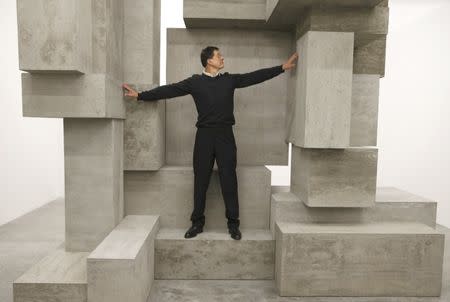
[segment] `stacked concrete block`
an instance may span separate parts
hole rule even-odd
[[[143,172],[127,172],[125,178],[125,215],[137,214],[160,215],[161,219],[161,226],[165,228],[187,228],[191,225],[190,216],[193,210],[194,182],[193,168],[186,166],[165,166],[157,171]],[[269,229],[270,205],[270,192],[271,174],[270,170],[263,166],[237,166],[236,171],[238,182],[238,192],[241,227],[247,229]],[[205,228],[221,228],[226,232],[226,224],[225,207],[219,177],[218,170],[214,168],[211,177],[206,197],[205,215],[206,219]]]
[[[87,290],[89,302],[104,302],[134,301],[145,302],[150,292],[154,278],[154,265],[155,237],[159,230],[159,217],[147,215],[128,215],[120,223],[96,248],[87,258]]]
[[[418,223],[399,222],[353,223],[346,224],[338,223],[290,223],[276,222],[276,251],[275,278],[278,291],[281,296],[440,296],[441,288],[444,242],[445,238],[443,234],[428,226]]]
[[[92,19],[91,0],[72,1],[68,0],[57,1],[41,0],[17,0],[17,10],[19,65],[20,70],[36,73],[67,73],[84,74],[89,72],[92,58],[91,51],[91,31]]]
[[[103,239],[124,217],[123,198],[123,120],[113,119],[75,119],[65,118],[64,123],[65,192],[66,238],[66,250],[71,251],[92,251]]]

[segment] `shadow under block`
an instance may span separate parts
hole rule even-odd
[[[74,253],[65,251],[64,243],[54,251],[50,253],[33,266],[13,282],[13,298],[14,302],[27,302],[34,301],[38,302],[53,301],[87,302],[86,259],[90,252],[78,252]]]
[[[330,222],[335,223],[357,223],[386,222],[415,222],[424,224],[434,228],[436,227],[436,222],[437,202],[431,200],[394,187],[376,187],[375,205],[373,207],[359,208],[356,207],[352,208],[332,207],[328,208],[322,207],[307,207],[298,197],[288,190],[284,192],[280,191],[272,193],[271,202],[270,227],[274,236],[275,233],[275,222],[322,223]]]
[[[445,234],[423,224],[412,222],[390,223],[350,223],[346,224],[326,223],[280,223],[275,224],[276,236],[275,282],[280,296],[439,296],[441,291],[443,258]]]
[[[203,232],[192,238],[184,239],[185,229],[172,229],[164,228],[159,232],[155,241],[155,279],[270,279],[274,279],[275,248],[275,241],[268,229],[249,229],[241,230],[242,234],[241,240],[235,240],[230,237],[227,228],[223,228],[211,230],[207,225]]]
[[[115,119],[90,119],[86,118],[74,119],[67,118],[63,119],[64,127],[64,153],[65,175],[65,234],[67,251],[92,251],[117,224],[122,220],[124,211],[123,192],[123,120]]]
[[[323,149],[303,148],[292,145],[291,172],[291,192],[300,198],[307,206],[314,207],[369,207],[374,206],[375,201],[378,151],[377,147],[352,147],[344,149]]]
[[[19,51],[19,70],[32,72],[79,73],[85,73],[89,70],[92,58],[91,48],[92,12],[90,0],[81,0],[77,1],[65,0],[54,1],[50,0],[17,0],[18,47]]]
[[[71,74],[57,75],[59,74],[43,74],[21,73],[22,85],[23,117],[74,118],[125,118],[125,103],[123,99],[123,94],[121,86],[121,82],[103,73],[79,75]]]
[[[126,101],[126,118],[124,121],[124,170],[141,170],[152,171],[160,169],[165,164],[165,140],[166,106],[164,100],[139,102],[134,98]],[[158,85],[134,85],[130,84],[130,87],[140,92],[141,91],[155,88]]]
[[[171,29],[167,30],[167,57],[173,58],[167,62],[167,83],[177,82],[194,74],[201,74],[203,69],[199,57],[202,48],[212,40],[219,46],[225,58],[225,67],[221,72],[244,73],[267,67],[272,67],[283,63],[282,58],[287,58],[292,53],[292,33],[260,30],[228,30],[206,29]],[[233,127],[237,146],[237,165],[288,165],[288,143],[284,141],[287,94],[287,75],[283,73],[273,78],[252,86],[234,90],[234,114],[236,123]],[[166,164],[192,166],[193,152],[196,128],[195,124],[198,116],[193,96],[187,95],[166,100]]]
[[[124,23],[123,50],[125,54],[123,58],[124,80],[125,83],[160,83],[160,78],[159,74],[160,68],[160,28],[161,0],[127,0],[123,8],[124,12]]]
[[[351,115],[350,132],[350,146],[377,146],[378,109],[379,99],[379,87],[380,79],[379,75],[361,74],[353,74],[352,93]]]
[[[161,227],[180,228],[189,228],[192,224],[190,218],[194,205],[194,175],[192,167],[182,166],[164,166],[157,171],[141,172],[125,172],[125,215],[135,214],[160,215]],[[271,171],[264,166],[237,166],[236,171],[238,183],[239,219],[241,228],[252,228],[269,229],[270,209]],[[206,219],[205,226],[209,228],[226,228],[227,224],[224,201],[221,189],[219,174],[217,169],[213,169],[210,181],[206,195],[205,210],[204,214]]]
[[[309,31],[297,41],[297,48],[300,58],[291,76],[295,79],[288,83],[293,86],[293,97],[289,99],[287,110],[287,140],[295,146],[313,148],[344,148],[349,146],[350,134],[351,105],[353,73],[353,52],[354,34],[350,32],[321,32]]]
[[[87,289],[89,302],[120,302],[125,301],[146,302],[150,292],[154,278],[154,256],[155,246],[154,242],[156,235],[159,230],[159,216],[135,215],[128,215],[106,237],[87,258]]]

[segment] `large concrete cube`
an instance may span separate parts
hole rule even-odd
[[[123,200],[123,120],[115,119],[78,119],[64,118],[64,148],[65,170],[65,195],[66,251],[92,251],[118,223],[122,220],[124,211]]]
[[[344,148],[349,146],[353,68],[353,56],[354,34],[350,32],[323,32],[309,31],[297,41],[297,49],[299,57],[295,73],[291,76],[295,77],[295,81],[290,82],[295,86],[293,96],[289,100],[287,111],[288,122],[287,129],[287,140],[298,147],[317,148]]]
[[[326,149],[304,148],[292,145],[291,172],[291,192],[299,197],[307,206],[314,207],[369,207],[374,206],[376,190],[377,162],[378,149],[375,147],[354,147],[343,149]]]
[[[91,37],[92,23],[91,0],[80,0],[76,1],[68,0],[17,0],[18,47],[19,51],[19,69],[24,71],[33,72],[84,73],[89,72],[92,58],[92,41]]]
[[[136,98],[126,102],[126,118],[124,122],[124,170],[157,170],[163,166],[165,162],[165,135],[166,109],[165,102],[136,102]],[[156,85],[131,85],[129,86],[138,91],[153,89]]]
[[[177,29],[168,29],[167,36],[167,57],[172,59],[167,62],[167,83],[177,82],[194,74],[201,74],[203,70],[200,60],[201,50],[212,42],[219,47],[225,58],[225,68],[220,72],[241,73],[253,71],[258,69],[280,65],[292,54],[291,32],[283,32],[259,30]],[[262,83],[248,87],[234,90],[234,115],[237,122],[234,126],[237,148],[237,165],[288,165],[288,144],[284,141],[287,83],[286,74],[281,74],[276,77]],[[192,165],[192,156],[196,130],[197,112],[192,95],[188,95],[166,100],[166,165]]]
[[[21,73],[22,85],[23,116],[30,117],[71,118],[116,118],[125,119],[125,103],[120,81],[104,73],[77,75],[72,74],[68,75]]]
[[[276,223],[276,249],[275,272],[276,287],[280,296],[440,296],[442,282],[442,271],[445,235],[426,225],[413,222],[402,222],[400,223],[347,223],[342,224],[330,223]]]
[[[125,176],[125,215],[136,214],[161,215],[161,227],[184,228],[191,226],[190,216],[193,210],[194,200],[194,175],[192,167],[184,166],[164,166],[157,171],[146,172],[142,171],[126,171]],[[242,228],[253,228],[268,229],[270,212],[270,193],[271,171],[264,166],[237,166],[236,171],[238,183],[239,214]],[[227,221],[225,214],[225,207],[217,168],[213,170],[206,195],[205,212],[206,221],[205,228],[225,228]]]

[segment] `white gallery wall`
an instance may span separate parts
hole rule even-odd
[[[437,222],[450,228],[450,35],[450,0],[390,0],[390,14],[386,61],[386,76],[381,80],[378,128],[378,146],[379,150],[377,186],[394,186],[438,201]],[[2,38],[0,50],[0,65],[2,69],[0,76],[0,170],[0,225],[20,216],[53,200],[64,198],[64,169],[63,126],[62,119],[32,118],[22,117],[21,82],[18,67],[18,54],[16,0],[0,0],[0,30]],[[165,84],[166,27],[185,27],[182,17],[182,0],[163,0],[162,4],[161,49],[161,84]],[[267,166],[272,170],[272,185],[290,185],[289,166]],[[279,58],[281,63],[288,58]],[[199,59],[199,73],[202,67]],[[256,69],[268,66],[255,66]]]

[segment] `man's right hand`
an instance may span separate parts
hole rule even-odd
[[[128,85],[124,83],[122,86],[126,90],[124,96],[136,97],[137,99],[138,94],[139,93],[134,90]]]

